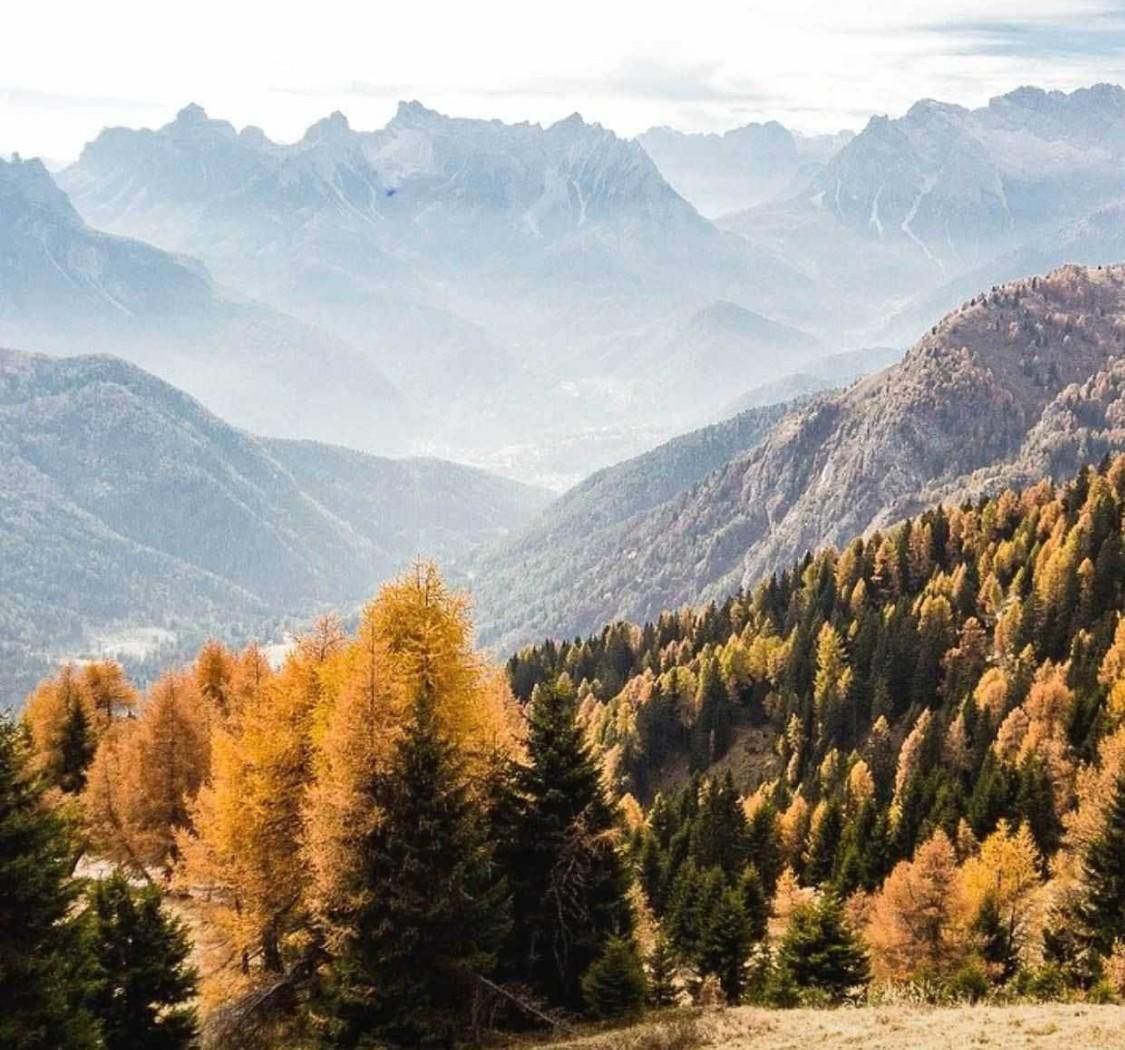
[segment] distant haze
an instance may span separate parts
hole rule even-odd
[[[189,99],[241,123],[259,122],[274,139],[293,140],[317,117],[339,107],[361,128],[384,125],[399,98],[417,98],[448,113],[550,123],[576,109],[627,136],[664,123],[686,130],[718,130],[772,117],[806,133],[861,127],[872,111],[899,115],[917,98],[932,97],[973,106],[1022,83],[1067,89],[1097,80],[1120,80],[1125,23],[1120,3],[1055,0],[995,0],[984,12],[971,0],[877,2],[843,5],[817,0],[772,0],[739,7],[713,0],[691,5],[577,3],[537,9],[505,0],[466,5],[445,2],[363,5],[327,0],[312,8],[251,2],[154,5],[134,0],[112,0],[98,4],[9,5],[0,52],[0,148],[63,163],[106,124],[160,126]]]

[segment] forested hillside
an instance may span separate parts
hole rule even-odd
[[[213,632],[229,639],[273,638],[273,628],[286,617],[302,621],[320,608],[353,608],[418,551],[428,551],[454,568],[473,550],[528,519],[547,500],[547,493],[472,468],[435,460],[392,460],[312,442],[271,441],[249,435],[213,415],[186,394],[122,360],[104,356],[60,358],[0,350],[0,707],[15,706],[37,676],[59,659],[157,639],[166,650],[188,652]]]
[[[210,1045],[288,1046],[459,1045],[490,1029],[625,1016],[689,1001],[821,1005],[907,994],[917,999],[1114,999],[1125,991],[1125,455],[1055,485],[1045,481],[986,500],[936,508],[837,550],[828,547],[724,601],[636,626],[617,622],[585,641],[545,643],[512,656],[505,676],[472,653],[465,599],[445,588],[433,567],[421,565],[382,590],[349,638],[332,618],[318,621],[277,671],[254,646],[238,654],[209,643],[190,666],[168,671],[142,698],[113,663],[64,668],[30,695],[23,739],[5,738],[0,757],[10,779],[33,776],[57,820],[80,822],[89,856],[173,887],[192,931],[202,972],[204,1031]]]
[[[1056,489],[1047,481],[976,504],[936,509],[836,551],[828,548],[729,600],[636,627],[618,623],[582,643],[549,643],[514,656],[507,667],[517,697],[562,677],[577,684],[583,718],[617,787],[652,803],[633,840],[647,897],[680,954],[703,959],[699,898],[739,884],[748,861],[771,893],[819,887],[852,901],[853,920],[864,930],[876,977],[969,980],[968,965],[982,985],[1013,980],[1095,980],[1125,926],[1125,900],[1117,891],[1122,856],[1116,844],[1125,829],[1124,731],[1125,627],[1122,590],[1125,459],[1118,457]],[[926,907],[934,909],[925,930],[917,922]]]

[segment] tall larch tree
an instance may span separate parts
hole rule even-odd
[[[311,636],[300,638],[279,675],[269,674],[256,667],[256,654],[239,662],[255,677],[253,688],[239,687],[237,672],[231,692],[237,699],[238,717],[213,732],[210,782],[201,789],[191,810],[190,831],[181,832],[180,845],[184,860],[180,878],[187,886],[205,886],[214,891],[213,919],[223,929],[246,974],[252,962],[268,975],[284,971],[283,947],[286,935],[304,926],[307,883],[304,866],[294,862],[303,841],[303,806],[312,775],[312,720],[320,694],[319,677],[328,660],[344,646],[338,623],[330,636],[321,624]]]
[[[206,712],[192,676],[173,671],[154,683],[134,730],[125,737],[122,759],[124,821],[132,848],[145,864],[162,866],[170,871],[179,856],[178,833],[190,825],[190,807],[197,792],[210,773],[210,748]]]

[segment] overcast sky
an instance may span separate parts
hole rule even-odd
[[[761,3],[574,0],[558,4],[485,0],[455,2],[368,0],[364,3],[210,0],[185,3],[121,0],[43,2],[18,0],[6,5],[0,51],[0,149],[67,161],[104,125],[160,126],[189,100],[238,125],[257,124],[278,140],[295,140],[308,124],[337,108],[359,128],[384,125],[399,98],[416,99],[449,114],[549,122],[577,111],[627,136],[659,123],[691,130],[719,130],[772,117],[805,132],[861,127],[872,113],[900,114],[917,98],[932,97],[976,106],[1022,83],[1067,89],[1100,81],[1125,82],[1125,3],[1047,0],[892,0],[770,0]]]

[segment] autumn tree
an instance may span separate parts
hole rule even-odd
[[[126,675],[120,663],[113,660],[101,660],[85,664],[81,671],[81,682],[96,737],[99,741],[104,734],[117,720],[134,716],[140,698],[136,689]]]
[[[1002,820],[994,832],[985,839],[977,853],[965,860],[960,873],[960,884],[967,915],[987,936],[990,946],[985,956],[1000,966],[1002,977],[1011,976],[1019,959],[1031,944],[1038,922],[1041,859],[1027,823],[1014,830]]]
[[[321,681],[333,656],[342,650],[345,641],[337,620],[320,621],[308,635],[298,639],[281,672],[275,676],[254,669],[255,657],[242,663],[257,680],[253,690],[239,686],[236,667],[229,696],[239,698],[239,718],[213,732],[210,782],[201,789],[191,809],[190,831],[181,832],[179,843],[184,859],[179,879],[185,886],[206,887],[212,901],[211,919],[226,933],[245,973],[256,958],[268,974],[284,970],[284,937],[307,922],[307,880],[304,866],[294,862],[304,840],[303,806],[312,775],[313,715],[322,693]]]
[[[173,671],[153,685],[134,730],[126,736],[122,749],[122,774],[125,790],[119,796],[131,849],[146,864],[171,867],[179,856],[178,833],[189,826],[191,803],[210,770],[210,748],[205,713],[191,676]]]
[[[843,740],[845,727],[854,732],[854,725],[849,725],[849,714],[848,703],[853,677],[839,633],[830,623],[824,623],[817,638],[816,649],[817,670],[814,681],[813,696],[818,725],[819,740],[823,746],[826,742]]]
[[[866,938],[872,950],[873,971],[877,977],[895,980],[923,978],[940,979],[949,974],[964,958],[966,947],[961,919],[959,878],[953,846],[943,831],[939,830],[918,848],[912,861],[902,861],[893,869],[873,903]]]
[[[471,775],[481,775],[499,759],[516,753],[519,715],[505,681],[486,667],[472,649],[466,597],[446,588],[433,564],[421,563],[384,587],[364,611],[356,635],[329,658],[319,676],[319,695],[312,714],[313,775],[304,806],[304,854],[310,870],[310,902],[320,915],[338,905],[364,842],[379,820],[371,787],[386,769],[396,741],[417,694],[425,688],[433,698],[436,720],[457,748]]]

